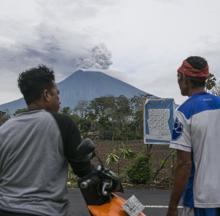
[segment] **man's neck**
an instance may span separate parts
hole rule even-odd
[[[195,94],[200,93],[206,92],[205,88],[201,87],[199,88],[193,88],[189,90],[189,96],[188,94],[189,97]]]
[[[32,103],[28,105],[28,109],[29,111],[33,110],[37,110],[44,109],[44,107],[39,103]]]

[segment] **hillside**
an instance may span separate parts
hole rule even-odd
[[[151,96],[151,95],[133,86],[115,78],[108,75],[102,72],[96,71],[82,70],[78,70],[72,74],[64,80],[57,84],[60,90],[61,106],[62,107],[70,106],[68,107],[74,108],[79,102],[83,100],[85,101],[89,101],[99,97],[106,96],[118,96],[123,95],[130,98],[131,97],[141,95],[146,95]],[[23,108],[26,106],[23,98],[4,104],[0,105],[0,110],[4,111],[8,110],[11,114],[18,109]]]

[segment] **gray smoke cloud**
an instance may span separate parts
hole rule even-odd
[[[62,79],[73,72],[78,68],[89,68],[106,69],[112,64],[111,59],[111,54],[105,45],[94,39],[96,32],[88,32],[89,25],[83,25],[83,22],[95,18],[103,6],[111,7],[112,1],[108,0],[104,1],[98,0],[76,0],[72,1],[68,0],[50,0],[46,1],[38,0],[24,0],[15,7],[22,8],[27,4],[32,8],[33,12],[27,10],[25,14],[20,14],[19,10],[12,12],[11,10],[7,18],[0,14],[0,24],[2,28],[0,30],[0,72],[10,71],[10,74],[17,74],[22,71],[40,64],[44,64],[54,69],[57,74],[58,79]],[[5,10],[10,8],[13,1],[9,0],[8,5]],[[32,19],[30,23],[26,21],[30,18]],[[32,17],[27,15],[32,12]],[[16,16],[17,12],[20,16]]]
[[[19,2],[13,0],[9,0],[0,7],[0,70],[1,75],[0,84],[0,93],[1,91],[0,104],[20,97],[20,93],[17,87],[17,78],[19,73],[32,67],[35,67],[40,64],[44,64],[53,69],[56,75],[56,79],[58,82],[65,78],[79,68],[90,68],[107,69],[111,64],[111,54],[104,44],[100,43],[100,39],[96,35],[97,31],[91,30],[88,20],[95,19],[103,7],[112,7],[112,3],[116,0],[73,0],[50,0],[46,1],[40,0],[23,0]]]
[[[104,44],[99,44],[94,47],[83,57],[78,58],[78,62],[76,63],[76,67],[86,69],[92,68],[97,69],[108,69],[111,64],[112,64],[111,57],[112,57],[110,52]]]
[[[0,46],[0,70],[11,70],[15,72],[20,71],[26,68],[35,66],[39,64],[45,64],[54,68],[64,75],[69,73],[80,67],[81,68],[87,68],[108,69],[112,63],[111,58],[111,53],[104,44],[92,45],[90,42],[88,37],[75,33],[72,37],[71,43],[65,44],[64,42],[67,40],[61,40],[59,34],[55,33],[53,29],[48,30],[49,27],[45,26],[38,27],[38,39],[34,42],[24,42],[8,47]],[[83,37],[87,42],[82,43]]]

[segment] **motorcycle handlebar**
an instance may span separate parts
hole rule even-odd
[[[109,191],[108,191],[112,186],[112,181],[107,180],[105,181],[106,180],[102,181],[101,186],[102,184],[101,188],[101,192],[103,196],[107,196],[109,193]],[[86,189],[90,186],[91,186],[96,183],[98,182],[98,177],[92,177],[92,178],[85,180],[80,183],[80,188],[82,189]]]
[[[91,181],[90,179],[87,180],[80,183],[80,188],[84,189],[88,188],[89,185]]]
[[[106,181],[104,181],[102,187],[102,195],[106,196],[107,195],[110,193],[106,190],[109,189],[112,187],[112,182]]]
[[[99,181],[99,178],[96,176],[94,176],[90,178],[81,182],[80,184],[80,188],[85,189],[89,187],[89,186],[94,184]]]

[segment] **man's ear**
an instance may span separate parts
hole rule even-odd
[[[185,82],[188,88],[192,88],[192,85],[191,80],[187,77],[186,76]]]
[[[44,90],[42,94],[44,101],[48,102],[50,99],[50,91],[49,93],[48,89],[44,89]]]
[[[185,77],[184,73],[182,77],[183,83],[184,85],[188,87],[189,87],[190,83],[190,81],[186,75]]]

